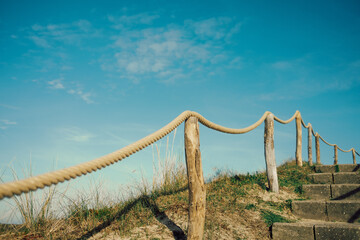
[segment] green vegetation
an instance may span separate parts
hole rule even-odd
[[[291,222],[291,221],[285,218],[280,215],[279,215],[267,210],[261,210],[261,215],[268,227],[270,227],[273,223],[278,222]]]
[[[186,171],[184,166],[169,148],[168,139],[165,157],[161,157],[159,149],[156,145],[154,152],[158,159],[153,159],[155,172],[152,184],[147,183],[144,179],[139,183],[134,184],[135,190],[129,199],[112,202],[101,193],[101,184],[92,183],[91,194],[80,193],[74,198],[65,197],[65,193],[59,194],[55,188],[49,188],[44,194],[42,201],[38,202],[30,192],[14,199],[17,203],[15,207],[22,213],[23,225],[0,225],[0,239],[32,239],[36,238],[49,239],[86,239],[94,235],[105,237],[114,235],[134,239],[142,238],[155,240],[173,236],[183,240],[187,232],[188,196]],[[280,188],[280,194],[275,194],[268,191],[268,185],[265,172],[257,172],[253,174],[240,174],[220,173],[210,182],[206,184],[207,198],[205,230],[205,239],[218,239],[222,237],[233,239],[270,239],[268,228],[273,222],[289,222],[297,220],[291,213],[291,200],[302,198],[301,186],[311,182],[306,175],[315,170],[305,163],[302,168],[297,167],[294,161],[289,161],[278,167],[278,173]],[[62,207],[65,212],[65,216],[55,216],[52,211],[52,203],[61,197],[66,200]]]

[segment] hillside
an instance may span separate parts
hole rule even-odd
[[[142,195],[127,201],[108,206],[102,206],[95,209],[89,207],[85,204],[78,203],[68,207],[66,218],[56,219],[42,219],[31,225],[27,224],[19,225],[2,225],[0,231],[0,239],[133,239],[185,239],[187,230],[188,192],[186,186],[186,176],[183,168],[170,176],[163,184],[150,193],[146,188],[142,188]],[[270,233],[269,228],[273,222],[289,222],[298,220],[290,211],[291,200],[301,198],[301,185],[310,182],[306,175],[313,170],[305,163],[303,167],[299,169],[292,160],[283,164],[278,169],[280,188],[280,194],[275,194],[267,191],[267,180],[264,172],[244,175],[224,173],[219,174],[206,184],[207,198],[205,230],[205,239],[270,239]]]

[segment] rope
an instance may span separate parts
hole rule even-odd
[[[47,173],[21,180],[3,184],[0,185],[0,200],[6,197],[10,197],[31,191],[62,182],[93,172],[115,163],[131,155],[155,142],[159,140],[171,132],[183,122],[191,116],[197,117],[202,124],[210,128],[221,132],[233,134],[240,134],[248,132],[258,127],[265,119],[270,112],[265,112],[259,120],[250,126],[242,129],[235,129],[223,127],[208,120],[198,113],[189,111],[185,111],[164,127],[157,131],[123,148],[119,150],[99,158],[71,167]]]
[[[306,126],[303,120],[302,118],[301,121],[301,122],[304,128],[308,129],[311,125],[309,122]]]
[[[40,188],[41,189],[47,186],[70,180],[75,178],[101,169],[117,162],[139,151],[164,137],[171,132],[183,122],[190,117],[195,117],[205,126],[214,130],[231,134],[242,134],[253,130],[262,124],[262,123],[271,112],[266,111],[258,121],[248,127],[240,129],[228,128],[214,123],[208,120],[198,113],[190,111],[185,111],[178,116],[164,127],[153,133],[121,149],[114,152],[87,162],[70,167],[21,180],[7,183],[0,185],[0,200],[6,197],[10,197],[31,191],[34,191]],[[296,111],[294,115],[289,120],[282,120],[274,116],[274,120],[284,124],[290,123],[292,121],[297,117],[301,117],[300,111]],[[329,145],[333,146],[335,145],[327,143],[319,134],[319,136],[322,140]],[[360,156],[358,152],[354,152]],[[305,123],[301,120],[303,124]]]
[[[0,185],[0,199],[6,197],[10,197],[38,189],[41,189],[47,186],[75,178],[82,175],[98,170],[115,163],[125,158],[146,147],[170,133],[186,119],[193,114],[189,111],[185,111],[164,127],[157,131],[119,150],[99,158],[71,167],[51,172],[21,180],[3,184]]]
[[[258,121],[251,125],[245,128],[240,129],[236,129],[224,127],[220,125],[214,123],[204,118],[203,116],[196,112],[192,112],[192,116],[196,117],[202,124],[211,129],[226,133],[233,134],[241,134],[246,133],[253,130],[262,124],[262,123],[271,112],[267,111],[263,114],[263,115]]]
[[[315,138],[316,136],[317,133],[314,132],[313,127],[312,129],[312,133]]]
[[[331,144],[326,141],[319,135],[320,139],[325,143],[330,146],[334,146],[337,144]],[[345,152],[349,152],[353,150],[353,148],[352,148],[348,150],[344,150],[338,146],[336,147],[341,151],[345,153]]]
[[[349,152],[353,150],[353,148],[352,148],[348,150],[344,150],[337,146],[337,148],[341,151],[345,153],[345,152]]]
[[[274,120],[278,121],[280,123],[285,124],[289,123],[295,119],[295,118],[299,116],[301,117],[300,112],[297,110],[291,118],[287,120],[282,120],[275,116],[274,115]]]
[[[325,143],[330,146],[335,146],[335,144],[331,144],[326,141],[319,135],[320,139]]]

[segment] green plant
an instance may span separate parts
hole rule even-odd
[[[175,140],[177,129],[175,129],[174,132],[171,147],[169,141],[169,135],[166,139],[166,143],[164,156],[161,152],[161,145],[152,145],[153,155],[153,174],[152,185],[150,185],[143,174],[141,182],[137,182],[134,184],[140,195],[146,196],[150,196],[156,198],[163,195],[167,195],[172,194],[182,189],[185,189],[187,185],[187,175],[184,163],[179,155],[174,153]]]
[[[35,193],[31,191],[12,198],[14,204],[8,203],[11,207],[14,215],[16,212],[20,213],[20,220],[22,223],[22,230],[26,232],[37,231],[48,224],[51,221],[55,219],[55,215],[52,204],[53,206],[54,197],[57,192],[56,186],[52,186],[44,189]],[[33,177],[32,171],[31,156],[30,158],[29,166],[23,168],[23,178]],[[12,166],[9,166],[9,168],[12,173],[14,181],[20,180],[18,174]],[[0,177],[1,182],[3,182],[1,178]]]
[[[256,205],[252,204],[247,204],[245,207],[245,209],[250,210],[255,210],[256,209]]]
[[[240,186],[247,184],[255,184],[259,185],[263,190],[267,189],[266,184],[267,181],[265,173],[262,173],[256,172],[253,174],[248,173],[246,174],[239,174],[231,177],[231,182],[232,182]]]
[[[278,222],[291,222],[291,221],[285,218],[280,215],[279,215],[267,210],[261,210],[261,216],[269,228],[273,223]]]
[[[301,194],[303,193],[302,186],[302,185],[311,183],[311,179],[307,175],[313,172],[312,168],[308,163],[304,162],[303,167],[299,168],[294,160],[293,160],[291,161],[286,162],[277,169],[278,173],[279,181],[279,185],[282,186],[287,187],[291,187],[294,191],[296,193]]]

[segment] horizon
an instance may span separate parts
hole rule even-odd
[[[31,161],[33,175],[76,165],[113,152],[161,128],[185,110],[196,111],[212,122],[229,128],[244,128],[254,123],[268,110],[281,119],[288,119],[299,109],[306,124],[310,122],[315,130],[327,141],[347,150],[353,147],[360,152],[360,125],[360,44],[360,3],[356,1],[294,1],[261,1],[251,2],[225,1],[176,2],[158,1],[103,1],[99,3],[91,1],[31,1],[1,1],[0,6],[0,33],[1,37],[0,72],[0,177],[7,182],[13,179],[9,166],[13,167],[23,179],[22,172]],[[263,138],[263,124],[253,131],[242,135],[229,135],[210,130],[200,124],[200,139],[204,177],[209,177],[218,170],[229,170],[241,173],[265,170]],[[142,177],[152,178],[154,151],[149,147],[124,160],[90,175],[107,183],[108,189],[116,189]],[[285,125],[275,123],[274,139],[277,164],[295,157],[295,122]],[[183,134],[183,123],[178,130],[173,150],[184,163]],[[320,142],[322,164],[330,164],[333,160],[333,149]],[[307,130],[303,128],[302,160],[307,161]],[[339,163],[352,163],[352,154],[339,152]],[[83,188],[91,177],[87,176],[71,181]],[[315,162],[315,141],[313,137],[313,161]],[[166,139],[161,142],[163,155]]]

